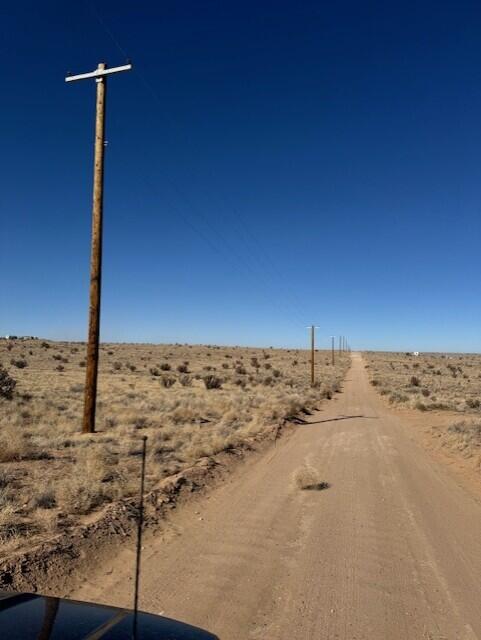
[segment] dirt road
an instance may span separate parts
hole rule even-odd
[[[222,640],[317,640],[322,639],[365,640],[466,640],[481,639],[481,501],[461,486],[448,468],[438,464],[416,444],[409,427],[384,405],[368,382],[361,358],[355,353],[343,394],[269,451],[239,467],[226,483],[213,490],[208,497],[183,507],[166,526],[162,535],[147,541],[142,564],[142,609],[188,621],[218,634]],[[97,578],[70,596],[130,606],[132,586],[131,573],[133,553],[125,550]],[[306,462],[315,467],[331,488],[321,491],[299,491],[292,482],[293,473]]]

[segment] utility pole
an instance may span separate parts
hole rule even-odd
[[[95,433],[95,420],[98,368],[100,319],[102,252],[103,202],[105,132],[105,111],[107,75],[130,70],[133,66],[129,64],[114,68],[106,68],[106,63],[99,63],[95,71],[73,76],[69,75],[65,78],[66,82],[95,78],[97,87],[96,96],[96,108],[94,162],[92,223],[90,276],[90,290],[89,321],[84,402],[84,410],[82,428],[83,433]]]
[[[311,327],[308,327],[311,331],[311,385],[314,386],[315,380],[315,329],[320,328],[313,325],[309,326]]]
[[[331,340],[332,362],[333,367],[335,363],[335,337],[333,336],[331,336]]]
[[[339,348],[338,346],[339,355],[341,355],[341,341],[342,339],[340,335],[339,337]]]

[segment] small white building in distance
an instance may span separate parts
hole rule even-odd
[[[420,355],[418,351],[414,351],[413,354],[414,356],[418,356]]]

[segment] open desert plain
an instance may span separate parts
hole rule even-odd
[[[480,116],[481,2],[338,2],[250,1],[26,2],[2,4],[2,184],[0,212],[0,640],[282,640],[481,640],[481,205]]]
[[[480,433],[475,400],[481,360],[474,356],[413,356],[406,354],[337,354],[334,367],[329,352],[317,352],[316,387],[309,386],[307,351],[196,346],[103,345],[99,397],[98,434],[79,435],[82,381],[82,345],[38,341],[3,345],[3,364],[17,381],[11,398],[2,398],[2,583],[40,589],[77,598],[129,607],[132,597],[135,550],[133,529],[138,481],[140,436],[148,435],[146,526],[142,559],[141,608],[199,625],[226,639],[259,638],[473,639],[481,637],[481,537]],[[450,384],[454,369],[459,385]]]
[[[310,383],[309,354],[305,351],[186,345],[102,345],[95,435],[81,434],[81,425],[85,371],[85,345],[34,340],[1,340],[0,345],[1,380],[0,481],[1,487],[0,558],[7,559],[15,552],[30,549],[36,544],[102,518],[106,508],[137,494],[139,489],[141,437],[148,437],[146,490],[154,490],[160,482],[200,463],[209,467],[216,455],[224,453],[223,466],[230,467],[231,462],[267,440],[276,439],[280,433],[338,394],[349,363],[348,355],[339,356],[332,367],[330,352],[318,352],[316,370],[318,380],[313,388]]]

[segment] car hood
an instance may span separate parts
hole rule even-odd
[[[204,630],[160,616],[139,612],[137,619],[137,634],[133,635],[134,613],[130,610],[76,601],[25,593],[10,593],[0,592],[0,637],[10,640],[128,640],[134,638],[140,640],[219,640],[216,636]]]

